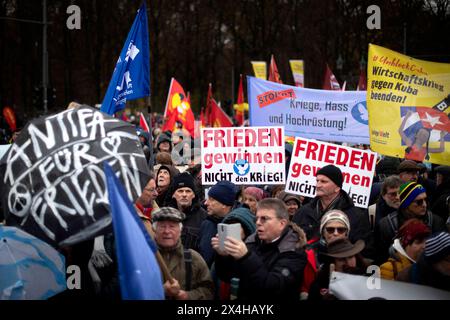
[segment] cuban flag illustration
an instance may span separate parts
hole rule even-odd
[[[400,110],[402,122],[409,110],[413,113],[409,118],[405,124],[404,128],[404,132],[406,136],[413,140],[417,131],[421,128],[425,128],[430,130],[430,137],[429,142],[435,142],[440,141],[440,137],[441,131],[450,132],[450,121],[448,115],[438,110],[432,108],[426,107],[418,107],[402,106]],[[447,134],[444,138],[446,142],[450,142],[450,134]],[[406,145],[404,141],[402,141],[402,145]]]

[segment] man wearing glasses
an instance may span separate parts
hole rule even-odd
[[[373,230],[378,226],[379,222],[382,218],[395,211],[399,208],[400,204],[400,200],[399,189],[401,184],[403,184],[402,180],[397,175],[393,175],[386,178],[383,182],[381,188],[381,196],[377,202],[371,206],[369,206],[369,216],[372,229]]]
[[[425,188],[421,185],[415,182],[410,182],[400,185],[400,205],[398,210],[381,219],[377,236],[378,253],[377,258],[384,261],[387,260],[388,254],[388,250],[400,228],[406,221],[412,218],[416,218],[420,220],[432,230],[432,233],[443,231],[445,231],[445,223],[440,217],[427,210],[427,196]]]
[[[217,236],[211,239],[211,245],[218,254],[215,259],[217,276],[222,280],[229,281],[233,278],[239,278],[238,300],[269,300],[284,301],[299,300],[299,290],[302,280],[304,268],[306,264],[306,256],[303,248],[306,243],[306,238],[302,230],[293,224],[289,224],[289,216],[286,205],[280,199],[268,198],[260,201],[257,206],[256,215],[256,232],[243,241],[227,237],[224,251],[219,249],[219,240]]]

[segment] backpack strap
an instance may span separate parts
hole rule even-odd
[[[190,250],[188,249],[184,249],[185,270],[185,291],[190,291],[191,289],[192,269],[192,255]]]
[[[394,212],[394,213],[388,215],[387,218],[387,219],[392,230],[394,234],[394,238],[393,236],[394,239],[396,235],[398,230],[398,212]]]

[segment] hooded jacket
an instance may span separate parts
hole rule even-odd
[[[392,247],[391,248],[391,255],[386,263],[385,263],[380,266],[381,276],[384,279],[391,280],[395,280],[399,272],[410,266],[411,264],[415,262],[413,259],[408,256],[404,249],[401,245],[399,239],[395,239]]]
[[[169,171],[170,175],[170,179],[169,186],[166,191],[159,193],[156,199],[156,202],[160,208],[166,206],[166,201],[167,193],[168,193],[170,189],[170,185],[171,185],[175,176],[180,173],[178,169],[177,170],[174,166],[166,165],[161,165],[158,169],[156,176],[156,183],[158,186],[158,176],[161,169],[165,169]]]
[[[405,223],[407,219],[398,211],[394,211],[394,212],[383,218],[380,221],[378,228],[375,229],[375,236],[377,247],[377,259],[376,264],[387,260],[388,256],[389,248],[393,242],[397,234],[400,227]],[[424,223],[431,229],[432,233],[443,231],[447,231],[446,230],[445,222],[438,216],[434,214],[429,211],[422,217],[418,218]]]
[[[272,301],[299,301],[300,284],[302,283],[303,273],[306,263],[306,256],[303,248],[306,243],[306,237],[302,230],[295,225],[289,224],[282,233],[279,239],[271,243],[265,243],[258,238],[257,233],[250,235],[245,242],[247,246],[248,252],[245,256],[237,260],[229,256],[224,256],[216,255],[215,264],[218,277],[222,280],[228,282],[234,277],[239,278],[238,300],[243,300],[266,301],[270,299]]]

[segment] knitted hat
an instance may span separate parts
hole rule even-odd
[[[232,210],[223,220],[223,223],[229,224],[236,223],[240,223],[244,230],[245,236],[247,237],[255,232],[256,232],[255,215],[251,213],[252,212],[248,209],[243,207]]]
[[[418,219],[413,218],[406,221],[400,228],[397,235],[403,248],[404,248],[408,245],[411,245],[415,240],[427,238],[431,234],[431,230],[424,223]]]
[[[333,181],[338,187],[342,188],[343,180],[343,176],[341,170],[337,167],[333,165],[328,165],[323,167],[318,171],[316,176],[321,175],[323,175],[327,177]]]
[[[402,184],[400,187],[400,209],[407,208],[415,199],[419,194],[424,193],[426,192],[425,188],[421,185],[415,182],[409,182]]]
[[[228,181],[223,180],[225,181],[220,181],[209,190],[208,195],[210,197],[227,206],[233,206],[236,196],[236,188],[234,184]]]
[[[426,260],[432,263],[437,262],[450,255],[450,234],[445,232],[441,232],[434,235],[430,238],[426,240],[425,245],[424,255]]]
[[[152,220],[153,222],[160,221],[165,221],[169,220],[171,221],[182,222],[185,218],[185,214],[174,208],[170,207],[163,207],[157,209],[152,212]]]
[[[252,196],[258,201],[262,200],[263,198],[264,192],[262,189],[255,187],[248,187],[244,189],[244,193],[248,194]]]
[[[187,172],[183,172],[183,173],[176,175],[174,178],[172,186],[173,187],[173,191],[175,194],[175,191],[181,188],[189,188],[195,193],[196,191],[195,182],[193,177]]]
[[[343,211],[339,210],[330,210],[322,216],[320,226],[320,233],[321,235],[324,228],[329,221],[338,221],[342,223],[346,226],[349,234],[350,230],[350,223],[348,217]]]

